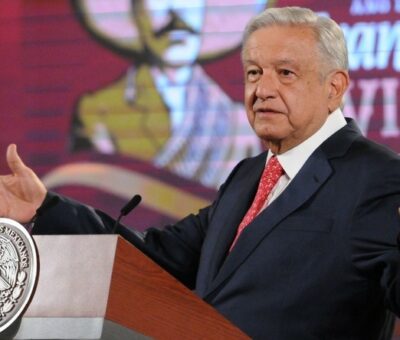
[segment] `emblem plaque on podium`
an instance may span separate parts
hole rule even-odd
[[[24,227],[16,221],[6,218],[0,218],[0,333],[6,329],[21,315],[32,296],[37,278],[38,265],[37,264],[37,252],[32,237]]]

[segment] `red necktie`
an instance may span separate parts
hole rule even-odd
[[[262,174],[254,200],[252,204],[241,222],[239,226],[234,240],[230,248],[232,250],[238,239],[240,235],[245,228],[258,214],[264,205],[268,196],[284,172],[282,167],[279,162],[276,156],[272,156],[269,160]]]

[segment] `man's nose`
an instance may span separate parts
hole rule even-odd
[[[259,80],[257,84],[256,93],[255,93],[258,98],[263,99],[271,99],[276,97],[277,95],[278,84],[276,79],[270,71],[264,71],[261,75]]]

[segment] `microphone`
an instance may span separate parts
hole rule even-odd
[[[113,227],[112,232],[114,235],[115,233],[120,221],[122,218],[123,217],[129,214],[141,201],[141,196],[136,194],[132,198],[125,206],[124,205],[120,211],[120,214],[117,219]]]

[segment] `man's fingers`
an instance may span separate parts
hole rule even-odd
[[[6,153],[7,163],[12,173],[17,174],[21,174],[22,172],[26,167],[25,165],[19,156],[17,152],[17,148],[15,144],[10,144],[7,149],[7,155]]]

